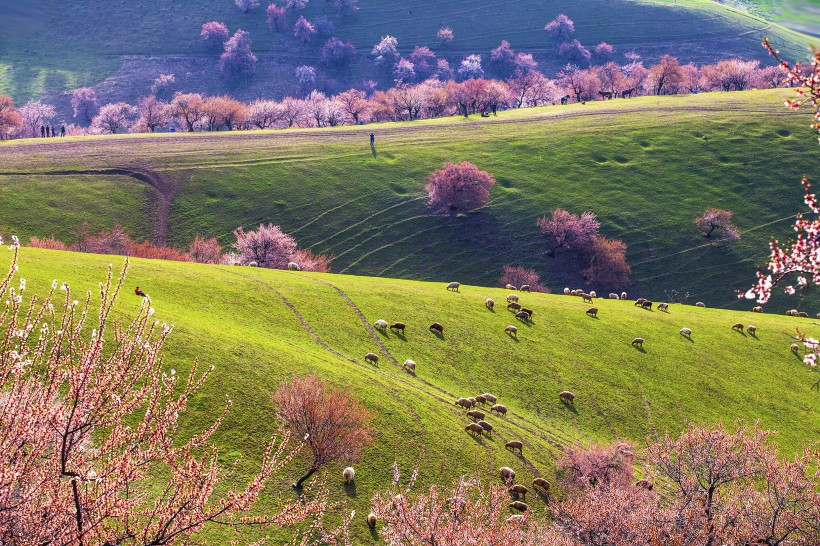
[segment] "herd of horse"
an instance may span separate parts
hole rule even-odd
[[[604,91],[602,90],[597,93],[604,100],[614,99],[618,97],[619,93],[616,91]],[[630,98],[637,92],[635,87],[629,89],[623,90],[619,95],[623,98]],[[560,98],[562,105],[566,105],[570,99],[571,95],[566,95]]]

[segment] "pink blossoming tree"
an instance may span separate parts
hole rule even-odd
[[[429,197],[428,204],[440,212],[447,213],[466,212],[486,205],[489,199],[490,189],[495,183],[495,179],[490,173],[481,170],[472,163],[466,162],[455,164],[448,162],[441,168],[430,175],[426,187]]]

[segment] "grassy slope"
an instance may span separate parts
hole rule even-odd
[[[59,91],[101,81],[116,72],[125,57],[140,59],[135,70],[119,75],[112,87],[100,89],[105,99],[132,99],[145,93],[147,84],[161,71],[178,73],[180,88],[258,96],[292,92],[292,70],[298,64],[317,64],[319,44],[306,48],[298,45],[290,32],[272,33],[266,28],[262,7],[243,15],[229,0],[188,0],[183,10],[176,4],[147,0],[132,2],[117,0],[66,3],[55,0],[0,0],[0,90],[21,102],[44,91]],[[652,60],[669,51],[688,61],[707,62],[730,54],[765,59],[765,51],[758,45],[763,35],[770,35],[789,58],[804,56],[807,37],[708,0],[647,0],[638,2],[622,0],[557,0],[546,5],[539,0],[473,0],[468,9],[458,0],[422,0],[408,4],[389,0],[366,0],[355,17],[338,21],[337,35],[352,40],[363,57],[384,33],[397,36],[403,53],[411,51],[414,45],[431,45],[454,63],[468,53],[487,53],[505,38],[515,47],[536,54],[543,67],[551,72],[562,64],[556,57],[555,47],[542,30],[545,23],[563,11],[576,21],[576,36],[590,48],[605,39],[622,52],[635,50]],[[199,26],[209,20],[224,21],[232,31],[241,28],[250,31],[261,62],[255,83],[245,89],[229,89],[206,73],[215,55],[205,52],[198,40]],[[370,64],[360,59],[349,73],[326,73],[348,85],[379,77]],[[445,24],[456,30],[457,40],[445,49],[439,48],[434,33]],[[329,3],[316,0],[303,12],[310,18],[332,10]],[[291,25],[297,16],[290,14]]]
[[[533,469],[552,480],[553,462],[560,448],[576,441],[605,440],[618,436],[639,440],[655,432],[680,430],[686,423],[761,419],[762,426],[780,430],[777,440],[788,453],[820,435],[820,416],[816,409],[817,394],[808,390],[816,377],[788,348],[795,325],[816,337],[820,332],[815,321],[673,305],[668,314],[637,309],[629,302],[598,300],[599,319],[584,316],[585,305],[578,298],[524,293],[521,300],[536,310],[532,326],[520,325],[518,342],[503,334],[504,326],[517,321],[501,306],[492,312],[483,307],[486,296],[503,302],[505,290],[463,286],[461,293],[446,292],[443,285],[409,281],[185,264],[134,259],[118,311],[121,317],[133,314],[140,302],[128,288],[138,283],[152,296],[157,318],[176,327],[166,347],[167,365],[185,373],[194,357],[216,368],[184,420],[185,435],[201,428],[215,416],[227,395],[235,403],[225,424],[216,435],[223,462],[239,460],[242,473],[256,465],[263,440],[275,430],[274,412],[268,401],[278,382],[291,373],[315,372],[333,383],[350,389],[374,410],[377,440],[357,465],[356,487],[345,492],[339,479],[343,462],[325,470],[334,499],[364,515],[372,490],[388,483],[393,460],[407,473],[418,466],[421,486],[466,472],[491,480],[491,470],[505,464],[516,468],[522,481],[531,480]],[[69,282],[75,294],[95,289],[112,257],[23,249],[20,274],[32,294],[45,292],[52,279]],[[511,410],[506,419],[489,417],[499,435],[477,442],[462,431],[466,420],[452,403],[453,398],[491,391]],[[399,363],[410,357],[418,362],[418,377],[412,377],[391,364],[354,311],[327,282],[343,290],[371,322],[381,318],[407,322],[407,337],[376,334]],[[300,473],[301,465],[292,463],[264,495],[262,508],[291,493],[287,484]],[[287,298],[340,359],[317,344],[275,291]],[[523,439],[526,462],[504,450],[504,440]],[[735,321],[758,325],[757,339],[729,330]],[[577,395],[574,411],[559,402],[556,393],[568,388]],[[368,542],[366,527],[359,517],[354,527],[355,543]],[[370,350],[383,356],[378,368],[363,364],[363,355]],[[446,329],[442,340],[425,329],[433,320],[442,322]],[[634,349],[628,343],[638,334],[646,339],[645,353]],[[683,325],[693,330],[693,342],[677,335]],[[0,261],[7,263],[8,251],[0,252]]]
[[[215,235],[229,245],[233,228],[272,221],[296,236],[302,246],[335,255],[334,272],[493,284],[507,262],[536,268],[553,289],[581,282],[564,259],[548,259],[535,225],[537,217],[559,206],[577,212],[591,208],[601,219],[604,234],[627,241],[635,285],[631,290],[661,300],[667,290],[688,291],[711,306],[740,305],[730,290],[749,286],[757,263],[764,261],[769,236],[788,237],[790,220],[800,203],[799,176],[818,172],[816,146],[807,127],[807,118],[779,106],[780,90],[625,100],[501,113],[498,120],[521,122],[492,124],[476,118],[465,124],[457,118],[360,128],[232,134],[140,136],[71,139],[43,145],[31,140],[4,144],[0,172],[40,172],[54,169],[147,166],[181,184],[170,214],[169,241],[184,247],[196,233]],[[447,160],[473,162],[497,176],[489,207],[467,217],[451,219],[432,215],[423,202],[424,177]],[[705,245],[691,221],[709,205],[732,209],[744,239],[730,249]],[[5,225],[19,234],[41,234],[70,229],[67,223],[35,222],[12,206],[0,205]],[[28,190],[26,177],[0,177],[0,182],[37,203],[43,196]],[[124,222],[119,214],[92,216],[102,223]],[[368,131],[378,133],[375,158],[367,146]]]

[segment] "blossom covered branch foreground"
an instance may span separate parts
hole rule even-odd
[[[148,298],[130,324],[116,324],[110,317],[127,271],[127,259],[118,279],[110,267],[106,281],[99,286],[100,309],[94,310],[90,290],[82,301],[75,300],[68,286],[55,281],[43,301],[34,296],[24,304],[25,280],[20,281],[18,290],[12,285],[17,268],[19,244],[15,238],[10,270],[0,284],[0,297],[8,302],[0,314],[0,468],[0,543],[11,545],[74,544],[85,545],[117,544],[152,545],[183,543],[210,522],[236,527],[247,525],[283,526],[311,519],[319,522],[328,505],[327,493],[322,487],[311,501],[282,503],[278,513],[253,518],[242,514],[252,506],[269,479],[295,456],[302,446],[291,442],[288,435],[268,441],[259,468],[243,486],[227,485],[225,471],[217,461],[217,450],[210,440],[231,405],[230,400],[209,427],[180,443],[178,422],[190,399],[206,381],[209,371],[200,371],[196,362],[185,380],[163,367],[162,348],[171,328],[152,319],[153,311]]]

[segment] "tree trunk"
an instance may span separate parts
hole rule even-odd
[[[309,479],[315,472],[317,468],[312,467],[293,484],[293,488],[297,489],[301,489],[303,483]]]

